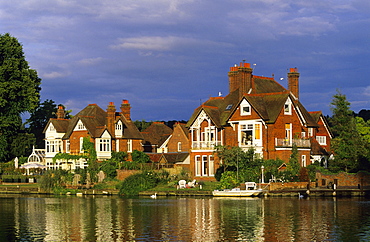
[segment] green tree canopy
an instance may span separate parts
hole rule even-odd
[[[58,109],[58,106],[64,106],[60,104],[57,106],[53,100],[46,99],[46,100],[39,105],[31,114],[29,119],[27,119],[26,125],[29,124],[28,131],[31,133],[35,135],[36,141],[36,147],[39,148],[43,148],[45,147],[43,130],[48,122],[51,118],[56,118],[56,113]],[[70,112],[72,111],[66,111],[65,119],[69,119],[70,117]]]
[[[335,136],[332,140],[332,148],[334,152],[334,160],[329,165],[329,169],[336,171],[353,171],[358,169],[360,160],[362,159],[367,152],[366,152],[363,139],[359,133],[356,126],[356,120],[354,116],[354,112],[350,110],[350,103],[347,101],[346,96],[339,91],[333,96],[333,100],[331,103],[331,108],[333,115],[330,120],[332,125],[332,130]]]
[[[0,35],[0,138],[0,161],[5,161],[10,159],[18,154],[12,154],[9,147],[13,143],[13,139],[22,127],[22,123],[21,114],[28,112],[33,112],[39,103],[41,79],[37,76],[37,72],[29,67],[28,63],[25,59],[22,46],[15,37],[13,37],[7,33],[3,35]]]

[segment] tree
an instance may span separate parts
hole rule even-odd
[[[134,122],[134,123],[140,132],[144,130],[152,124],[152,122],[148,122],[144,120],[137,120],[135,121]]]
[[[257,156],[253,148],[248,149],[245,153],[241,147],[217,146],[216,147],[215,155],[222,161],[222,166],[217,170],[215,175],[216,179],[222,181],[223,173],[227,171],[235,172],[235,176],[238,182],[253,181],[257,181],[260,177],[261,171],[261,167],[264,161]],[[230,177],[228,174],[228,180]]]
[[[290,181],[297,181],[300,170],[300,165],[298,159],[298,149],[296,145],[293,145],[292,150],[292,152],[290,156],[289,162],[287,165],[286,172],[285,170],[286,176],[288,176]]]
[[[134,150],[131,155],[132,156],[132,160],[135,162],[140,163],[149,163],[151,161],[149,156],[145,153],[141,151],[135,150]]]
[[[360,161],[366,153],[363,140],[358,131],[356,126],[356,122],[353,111],[350,110],[350,103],[347,101],[346,96],[338,91],[333,97],[333,101],[331,103],[331,108],[333,115],[330,120],[332,125],[332,130],[334,134],[334,138],[332,140],[332,148],[334,152],[334,160],[329,164],[329,168],[333,171],[353,171],[358,168]]]
[[[38,106],[41,87],[40,89],[41,80],[37,75],[36,71],[29,68],[28,62],[25,59],[22,46],[15,37],[9,36],[11,34],[7,33],[0,36],[0,138],[0,161],[4,161],[9,160],[16,155],[11,153],[9,146],[13,143],[13,139],[22,128],[22,123],[21,114],[28,112],[32,112]]]
[[[26,125],[29,124],[28,131],[31,133],[35,135],[36,141],[36,147],[39,148],[44,148],[45,145],[44,140],[44,136],[43,131],[46,125],[51,118],[56,118],[56,113],[58,109],[58,106],[64,106],[60,104],[57,106],[53,100],[49,100],[47,99],[37,107],[31,114],[29,119],[27,119]],[[70,111],[66,111],[65,118],[68,119],[70,118],[70,112],[72,111],[68,110]]]

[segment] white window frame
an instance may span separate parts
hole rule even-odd
[[[244,103],[246,104],[241,104],[240,107],[240,115],[243,116],[251,115],[251,105],[248,103]],[[245,110],[246,109],[248,110]]]
[[[302,167],[306,167],[307,166],[307,162],[306,155],[302,155],[301,157],[301,161]]]
[[[287,100],[284,105],[284,114],[287,115],[291,115],[292,113],[292,104],[290,99],[287,99]]]
[[[308,128],[308,137],[313,137],[313,130],[314,132],[313,128]]]
[[[203,155],[202,158],[201,162],[202,166],[201,165],[202,174],[201,172],[202,176],[208,176],[209,164],[208,160],[208,156],[207,155]]]
[[[98,148],[97,151],[100,152],[111,152],[111,139],[104,138],[101,138],[97,139],[98,144],[97,147]]]
[[[209,157],[209,176],[214,176],[215,171],[214,168],[214,157],[215,156],[211,155]]]
[[[131,153],[132,151],[132,147],[133,149],[132,144],[132,139],[128,139],[127,142],[127,152]]]
[[[326,138],[326,136],[316,136],[316,139],[320,145],[327,145]]]
[[[123,133],[123,124],[121,120],[119,120],[115,125],[115,133],[116,137],[122,137]]]
[[[254,125],[250,123],[245,123],[247,124],[241,124],[240,127],[240,144],[243,146],[248,145],[252,145],[254,141],[254,133],[255,135]],[[251,134],[249,136],[247,133],[247,132],[251,132]],[[246,135],[245,136],[245,137],[242,136]],[[248,137],[246,136],[248,135]]]
[[[182,151],[182,144],[183,143],[179,142],[177,144],[177,151],[180,152]]]
[[[117,139],[116,140],[116,152],[119,152],[119,141],[121,140]]]
[[[83,153],[83,137],[80,137],[80,153]]]
[[[66,153],[70,153],[70,140],[66,140]]]
[[[201,176],[202,165],[201,162],[201,157],[200,155],[196,155],[195,158],[195,175],[197,176]]]
[[[286,123],[285,126],[285,139],[290,140],[288,141],[292,140],[292,124],[290,123]],[[288,124],[288,129],[287,127]]]

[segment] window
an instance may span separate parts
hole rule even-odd
[[[255,139],[259,140],[261,137],[261,124],[255,124]]]
[[[70,153],[70,141],[68,140],[66,140],[66,153]]]
[[[291,111],[292,107],[290,99],[288,99],[284,105],[284,114],[287,115],[291,115]]]
[[[320,145],[326,145],[326,136],[316,136],[316,139]]]
[[[214,176],[214,156],[210,155],[212,156],[209,156],[209,176]]]
[[[129,139],[127,141],[127,152],[132,152],[132,141],[133,140]]]
[[[208,156],[204,155],[203,157],[202,155],[202,174],[203,176],[207,176],[208,174]]]
[[[83,137],[80,137],[80,153],[83,153]]]
[[[49,130],[52,131],[56,131],[55,127],[51,124],[49,127]]]
[[[177,147],[178,152],[181,152],[182,150],[182,143],[180,142],[178,142]]]
[[[214,141],[215,137],[215,126],[210,126],[212,127],[206,127],[204,132],[202,132],[202,140],[205,141]]]
[[[122,124],[123,123],[119,122],[117,124],[116,122],[115,129],[118,130],[122,130]]]
[[[301,134],[301,138],[305,138],[306,136],[306,132],[302,131]]]
[[[195,172],[196,176],[200,176],[201,175],[200,170],[201,172],[201,167],[200,156],[198,155],[196,156],[195,157]]]
[[[291,123],[287,123],[286,125],[285,123],[285,138],[286,140],[290,140],[292,139],[291,134],[292,134],[291,127]]]
[[[51,141],[46,141],[46,152],[55,153],[62,152],[62,141],[60,140],[49,140]]]
[[[312,137],[313,135],[313,128],[308,128],[308,137]]]
[[[97,150],[103,152],[107,152],[111,151],[110,146],[110,139],[99,139],[98,142],[98,149],[100,150]]]
[[[301,157],[302,167],[306,167],[307,166],[306,161],[306,155],[302,155]]]
[[[231,104],[229,104],[226,108],[226,110],[231,110],[231,109],[233,105]]]
[[[116,142],[116,152],[119,152],[119,139],[117,139]]]
[[[253,124],[243,124],[240,126],[241,130],[241,145],[251,145],[253,140]]]
[[[241,115],[250,115],[251,113],[251,106],[248,104],[244,104],[242,105],[241,106]]]

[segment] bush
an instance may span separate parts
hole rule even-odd
[[[236,176],[236,173],[232,171],[225,171],[222,175],[220,180],[220,184],[219,189],[229,189],[234,188],[240,185],[239,184],[239,183]]]
[[[139,192],[147,190],[152,188],[156,186],[159,182],[159,180],[156,175],[152,172],[144,172],[136,174],[135,174],[128,177],[119,185],[119,194],[122,195],[134,196],[139,194]]]

